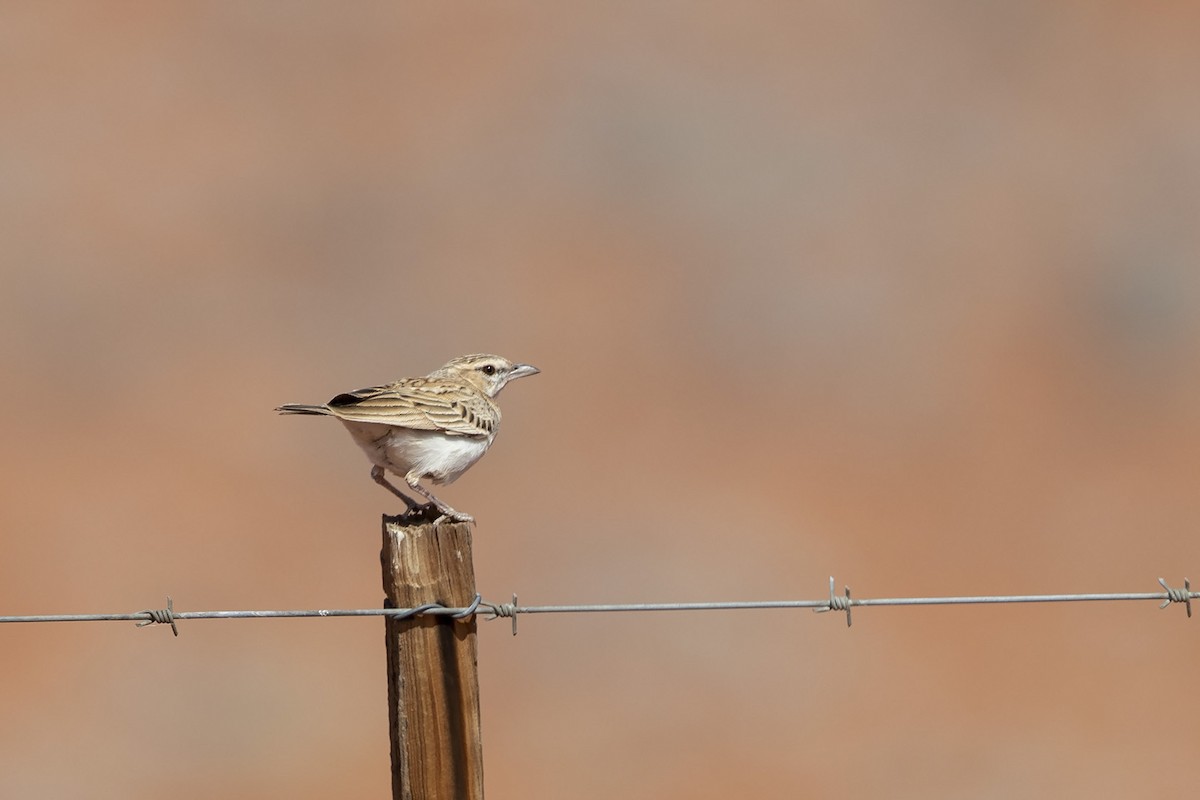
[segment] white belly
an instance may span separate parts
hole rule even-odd
[[[483,456],[495,437],[449,436],[439,432],[414,430],[374,424],[343,422],[372,462],[402,477],[415,473],[416,478],[428,478],[438,485],[451,483]]]

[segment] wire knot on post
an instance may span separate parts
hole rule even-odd
[[[1158,581],[1166,592],[1166,598],[1160,606],[1160,608],[1165,608],[1172,603],[1184,603],[1186,607],[1187,615],[1190,619],[1192,615],[1192,609],[1191,605],[1192,595],[1190,588],[1190,579],[1184,578],[1184,588],[1171,588],[1161,576]]]
[[[829,601],[827,606],[812,609],[814,613],[823,613],[831,611],[844,611],[846,615],[847,628],[852,625],[851,612],[851,608],[854,603],[851,597],[851,589],[846,585],[845,592],[844,598],[835,594],[835,579],[831,576],[829,580]]]
[[[477,593],[469,605],[462,608],[449,607],[439,602],[431,602],[410,608],[400,609],[387,609],[384,615],[395,620],[403,620],[421,616],[447,616],[456,621],[467,621],[474,617],[481,605],[489,605],[482,601],[482,597]]]
[[[476,593],[472,602],[470,605],[450,615],[453,620],[460,621],[466,621],[472,619],[483,602],[480,594]]]
[[[152,609],[144,610],[138,613],[149,615],[147,620],[137,623],[137,627],[143,627],[155,624],[169,624],[175,637],[179,636],[173,609],[173,602],[171,597],[167,596],[167,604],[165,609],[150,610]]]

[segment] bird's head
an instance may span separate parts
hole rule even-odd
[[[509,381],[522,377],[537,374],[540,370],[529,364],[516,364],[500,356],[485,354],[474,354],[453,359],[434,373],[431,377],[445,377],[462,379],[472,384],[490,398],[494,398]]]

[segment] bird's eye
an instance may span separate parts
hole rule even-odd
[[[491,376],[496,373],[496,366],[489,364],[483,366],[479,369],[486,375]]]

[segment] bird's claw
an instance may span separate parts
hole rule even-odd
[[[469,523],[474,524],[475,521],[473,516],[447,508],[443,512],[434,522],[435,525],[445,522],[460,523]]]
[[[475,519],[471,515],[459,512],[449,507],[439,507],[437,503],[430,502],[420,505],[415,505],[404,512],[401,517],[406,524],[421,524],[426,523],[437,525],[447,522],[454,523],[474,523]]]

